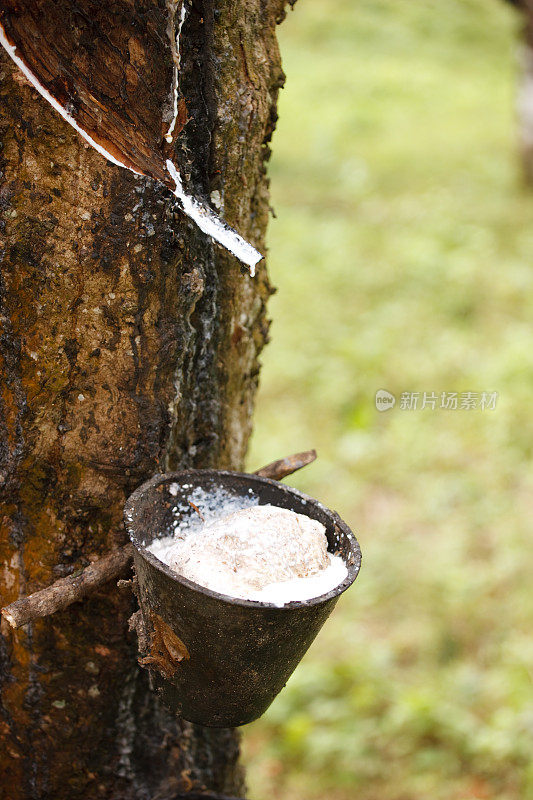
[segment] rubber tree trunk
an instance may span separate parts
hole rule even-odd
[[[242,467],[258,373],[258,355],[267,337],[265,305],[270,290],[263,266],[255,279],[178,210],[168,189],[154,181],[115,166],[86,144],[36,91],[2,50],[0,54],[0,229],[1,233],[0,324],[0,488],[2,495],[0,552],[2,605],[77,570],[126,540],[121,517],[124,500],[137,485],[158,471],[183,467]],[[111,583],[91,599],[16,632],[1,624],[0,796],[7,800],[61,798],[175,798],[180,792],[203,789],[230,794],[243,793],[237,732],[206,729],[169,717],[149,690],[145,673],[136,663],[136,644],[127,623],[134,607],[131,593]],[[228,222],[263,251],[269,199],[264,165],[276,116],[276,97],[283,80],[274,28],[283,15],[283,0],[217,0],[194,0],[182,32],[180,87],[187,106],[188,121],[179,137],[180,164],[197,190],[212,198]],[[151,63],[142,41],[121,41],[120,30],[98,30],[98,13],[108,5],[94,3],[93,34],[107,37],[124,63],[124,80],[131,80],[131,64]],[[165,26],[168,7],[162,1],[149,7],[150,21]],[[88,71],[107,66],[88,63]]]

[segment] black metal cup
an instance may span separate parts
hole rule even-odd
[[[315,500],[276,481],[254,475],[214,470],[190,470],[156,476],[139,487],[129,498],[125,507],[125,523],[133,545],[141,611],[148,640],[145,644],[147,655],[141,662],[150,668],[152,685],[168,708],[189,721],[212,727],[233,727],[249,723],[261,716],[283,687],[332,611],[339,597],[354,581],[360,568],[361,552],[356,538],[338,515]],[[212,591],[176,574],[147,549],[154,539],[170,534],[176,521],[177,507],[186,505],[191,492],[196,486],[208,491],[222,488],[236,496],[249,496],[249,488],[258,497],[260,505],[271,504],[303,514],[322,523],[326,529],[329,551],[341,555],[349,573],[342,583],[326,594],[309,600],[292,602],[281,607],[265,602],[237,599]]]

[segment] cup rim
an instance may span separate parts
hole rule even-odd
[[[272,479],[248,473],[227,470],[207,469],[189,469],[157,474],[137,487],[124,504],[124,520],[127,533],[136,550],[155,568],[167,576],[188,588],[214,599],[242,607],[262,608],[278,612],[290,611],[300,608],[322,604],[344,593],[353,583],[359,574],[362,558],[359,542],[349,527],[336,512],[330,509],[314,498],[294,488]],[[269,602],[239,598],[212,590],[186,578],[173,570],[150,551],[140,539],[135,528],[135,508],[146,493],[166,483],[185,483],[187,478],[202,476],[210,476],[223,477],[243,477],[260,485],[281,488],[287,493],[317,507],[330,516],[333,523],[349,540],[353,550],[354,561],[351,565],[343,558],[348,574],[344,580],[328,592],[313,598],[290,601],[281,606]]]

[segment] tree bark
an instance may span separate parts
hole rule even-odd
[[[252,280],[234,258],[210,240],[177,209],[171,194],[162,184],[109,163],[77,135],[1,51],[0,56],[0,236],[0,454],[2,606],[70,574],[125,543],[122,515],[123,501],[136,486],[156,472],[183,467],[242,467],[258,375],[258,355],[268,335],[265,306],[270,290],[264,266]],[[244,792],[237,734],[231,730],[208,730],[169,716],[150,691],[126,622],[134,609],[130,593],[118,591],[114,580],[83,601],[14,632],[4,620],[0,642],[0,796],[7,800],[93,798],[169,800],[183,792],[207,790],[232,795]],[[180,85],[188,120],[174,145],[180,167],[196,191],[214,199],[225,219],[263,252],[268,211],[268,191],[265,164],[276,117],[276,96],[283,79],[274,28],[284,14],[280,0],[194,0],[183,28]],[[168,11],[165,3],[138,4],[163,31]],[[123,55],[125,75],[136,59],[150,60],[141,40],[140,51],[133,42]],[[167,78],[172,69],[172,55],[166,43],[163,53]]]

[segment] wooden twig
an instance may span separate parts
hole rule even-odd
[[[13,628],[18,628],[38,618],[47,616],[65,608],[73,603],[82,599],[110,580],[118,578],[123,574],[133,558],[133,545],[129,544],[96,561],[80,572],[60,579],[48,587],[20,599],[3,608],[1,614]],[[274,462],[258,470],[254,474],[263,477],[280,480],[315,460],[317,451],[313,450],[295,454]]]
[[[189,505],[190,505],[203,522],[205,522],[205,518],[200,510],[197,505],[192,502],[193,501],[188,500]]]
[[[3,608],[1,613],[13,628],[17,628],[37,618],[46,616],[63,609],[93,592],[108,581],[121,575],[125,571],[133,557],[133,547],[130,543],[123,547],[92,563],[80,573],[62,578],[50,586],[18,600]]]
[[[258,470],[254,474],[259,476],[273,479],[278,481],[311,463],[316,459],[317,455],[315,449],[307,451],[301,452],[273,462]]]

